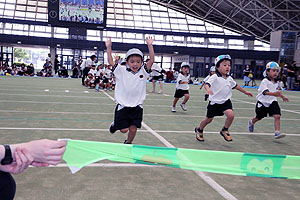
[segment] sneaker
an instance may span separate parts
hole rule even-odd
[[[127,139],[126,141],[125,139],[124,144],[133,144],[128,142],[127,143]]]
[[[158,90],[160,91],[157,93],[161,94],[162,92],[162,90]]]
[[[228,142],[232,141],[232,138],[230,134],[229,135],[229,131],[220,131],[220,135],[223,136],[224,139]]]
[[[249,132],[254,132],[254,124],[252,124],[252,120],[249,120],[248,125]]]
[[[198,127],[195,127],[196,139],[201,142],[204,142],[203,132],[201,132],[203,133],[199,132]]]
[[[175,106],[172,106],[172,112],[176,112],[176,110]]]
[[[187,111],[187,109],[184,103],[183,105],[182,102],[180,105],[183,111]]]
[[[111,134],[113,134],[118,130],[114,127],[114,123],[113,121],[110,125],[109,130]]]
[[[278,132],[276,132],[274,136],[275,139],[279,139],[285,137],[286,135],[286,134]]]

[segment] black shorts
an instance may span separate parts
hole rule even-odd
[[[278,114],[281,115],[281,110],[279,105],[277,101],[273,101],[270,105],[269,107],[265,107],[262,103],[258,101],[255,108],[256,116],[257,119],[261,120],[262,118],[267,117],[267,115],[268,113],[270,117],[271,116]]]
[[[189,90],[176,89],[174,96],[176,98],[180,98],[184,96],[185,94],[189,94]]]
[[[96,78],[94,82],[96,84],[100,83],[100,77],[98,76],[96,76]]]
[[[156,80],[161,81],[163,80],[163,75],[159,75],[161,76],[154,76],[153,75],[152,80],[158,81]]]
[[[130,125],[133,125],[137,127],[137,128],[141,128],[141,124],[143,117],[143,108],[139,107],[141,106],[131,107],[123,107],[122,109],[118,110],[119,104],[116,106],[114,120],[114,125],[118,131],[119,130],[126,128],[129,128]]]
[[[209,103],[207,107],[207,112],[206,117],[211,118],[215,117],[216,116],[222,116],[224,115],[224,111],[229,110],[227,109],[232,109],[232,104],[230,99],[229,99],[222,104],[217,104],[211,105],[209,101]]]
[[[16,184],[12,176],[8,173],[0,171],[0,195],[1,199],[9,200],[13,200],[15,195],[16,189]]]
[[[105,77],[103,77],[103,83],[108,83],[109,81],[109,79]]]

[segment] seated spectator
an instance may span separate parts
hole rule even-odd
[[[28,66],[26,71],[24,72],[24,76],[34,76],[35,75],[34,70],[33,64],[31,62],[30,66]]]
[[[91,89],[91,88],[95,87],[95,80],[93,74],[89,72],[87,77],[86,78],[84,82],[85,86]]]
[[[170,66],[169,71],[166,72],[166,81],[167,83],[171,83],[174,79],[173,71],[171,67]]]
[[[53,76],[52,73],[52,67],[50,64],[46,69],[45,74],[46,72],[45,77],[52,77]]]
[[[15,63],[14,63],[12,67],[12,74],[13,76],[17,75],[19,70],[18,69],[18,68]]]
[[[64,65],[62,68],[58,70],[58,76],[61,77],[65,78],[69,77],[68,72],[68,71]]]
[[[21,76],[25,75],[24,74],[27,70],[27,68],[24,63],[22,63],[19,70],[17,75]]]
[[[198,85],[199,83],[198,75],[195,75],[193,82],[194,85]]]

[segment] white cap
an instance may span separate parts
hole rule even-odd
[[[268,69],[273,69],[271,68],[275,69],[278,69],[280,73],[280,71],[281,69],[279,65],[277,65],[279,64],[273,61],[269,62],[266,64],[266,69],[263,73],[263,76],[266,77],[267,76],[266,71]]]
[[[151,67],[151,69],[158,69],[159,67],[157,63],[153,63]]]
[[[190,64],[187,62],[182,62],[181,67],[182,68],[186,66],[190,67]]]
[[[129,49],[126,54],[125,60],[127,61],[128,58],[132,55],[140,55],[142,58],[143,61],[143,54],[140,50],[136,48],[131,48],[133,49]]]
[[[226,54],[228,55],[220,55],[216,57],[215,62],[215,66],[218,67],[219,67],[220,62],[224,60],[228,60],[231,61],[231,59],[230,55]]]

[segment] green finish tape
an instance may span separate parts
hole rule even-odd
[[[98,161],[106,159],[113,161],[155,165],[161,165],[178,168],[216,173],[247,176],[266,177],[290,179],[300,179],[300,156],[277,155],[267,154],[259,154],[236,152],[215,151],[207,150],[201,150],[178,148],[156,147],[151,146],[135,145],[122,144],[118,143],[99,142],[75,140],[68,140],[67,147],[63,157],[72,172],[75,173],[85,166]]]

